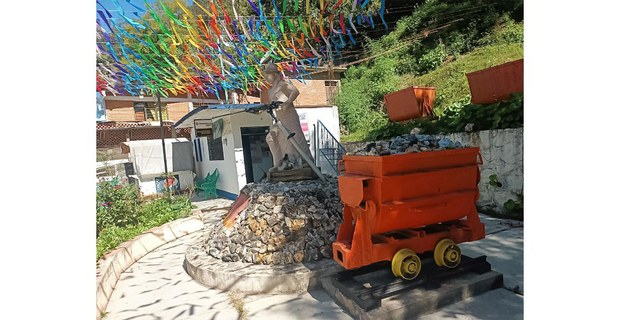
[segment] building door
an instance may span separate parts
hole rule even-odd
[[[247,183],[255,182],[259,182],[266,177],[268,170],[272,167],[273,163],[272,157],[266,140],[266,136],[269,131],[269,127],[265,126],[261,127],[242,127],[241,130],[242,143]]]

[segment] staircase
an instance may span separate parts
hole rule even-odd
[[[331,173],[334,175],[338,175],[338,163],[346,152],[345,148],[344,148],[327,128],[320,120],[318,120],[316,130],[316,144],[317,154],[316,158],[317,166],[322,167],[324,171],[329,171],[325,173]],[[322,164],[329,163],[327,168]]]

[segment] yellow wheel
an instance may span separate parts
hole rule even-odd
[[[454,268],[460,264],[461,260],[461,250],[452,240],[448,239],[442,239],[436,246],[434,250],[434,260],[438,266],[444,266],[450,268]]]
[[[411,280],[417,277],[420,273],[422,264],[420,259],[412,250],[408,249],[400,249],[394,256],[391,263],[392,269],[393,274],[398,277],[401,277],[407,280]]]

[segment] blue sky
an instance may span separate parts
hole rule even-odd
[[[130,5],[127,1],[128,0],[117,0],[117,1],[121,6],[124,10],[131,11],[136,11],[136,9]],[[106,9],[111,10],[111,9],[116,7],[116,6],[112,0],[98,0]],[[139,7],[145,9],[144,0],[131,0],[131,3],[134,4]],[[184,3],[191,4],[193,4],[193,0],[180,0]],[[146,0],[151,4],[157,2],[156,0]],[[97,5],[97,9],[101,9],[99,5]],[[109,13],[114,14],[114,11]]]
[[[132,19],[136,16],[132,13],[139,11],[132,6],[125,0],[96,0],[100,3],[96,5],[96,10],[101,10],[102,8],[99,4],[109,11],[112,16],[115,22],[119,22],[123,20],[118,14],[117,6],[116,3],[117,3],[122,7],[125,12],[126,16]],[[146,9],[145,5],[144,0],[130,0],[132,4],[133,4],[142,9]],[[100,22],[101,26],[107,31],[110,31],[106,25],[97,14],[96,17]],[[153,7],[160,6],[157,4],[158,0],[147,0],[149,4]],[[179,0],[189,5],[193,4],[193,0]]]

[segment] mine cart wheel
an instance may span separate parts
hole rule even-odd
[[[448,239],[442,239],[436,246],[434,250],[434,260],[439,267],[444,266],[450,268],[454,268],[460,264],[461,260],[461,251],[459,247],[452,240]]]
[[[411,280],[417,277],[421,270],[422,264],[420,259],[412,250],[408,249],[400,249],[394,256],[391,263],[392,269],[393,274],[398,277],[401,277],[407,280]]]

